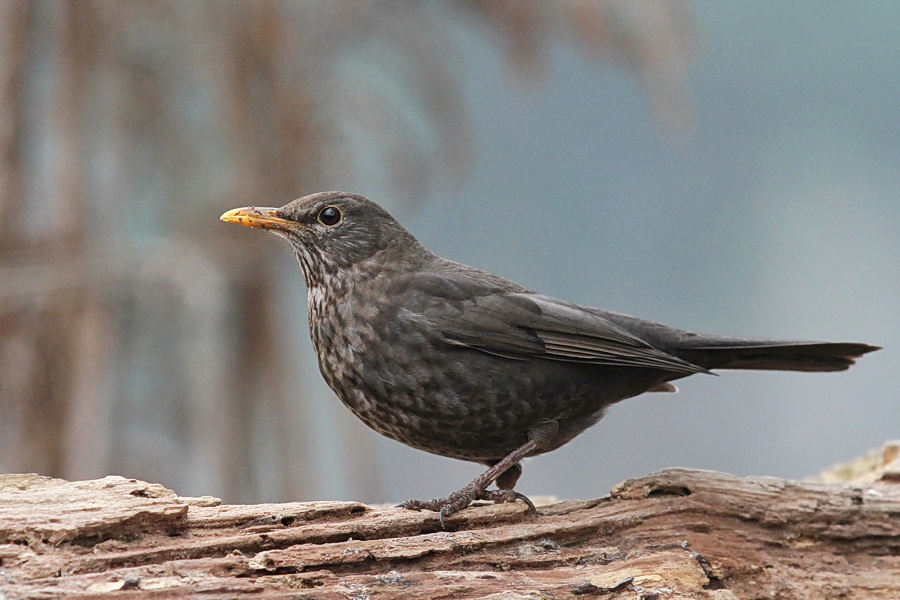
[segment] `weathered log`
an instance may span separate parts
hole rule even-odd
[[[470,507],[450,517],[442,531],[435,513],[371,507],[356,502],[324,502],[227,506],[212,498],[183,498],[161,486],[118,477],[73,483],[31,475],[0,476],[0,598],[213,598],[230,597],[334,599],[423,598],[569,598],[580,595],[630,599],[833,598],[869,600],[900,597],[900,468],[883,466],[867,479],[851,483],[798,482],[766,477],[741,477],[715,472],[671,469],[621,483],[606,497],[591,501],[570,501],[540,507],[537,515],[527,514],[523,503]],[[896,456],[896,444],[881,456]]]

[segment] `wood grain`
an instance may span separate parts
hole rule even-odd
[[[371,507],[356,502],[324,502],[227,506],[212,498],[184,498],[161,486],[119,477],[71,483],[32,475],[0,475],[0,598],[215,598],[230,597],[319,599],[468,598],[512,599],[593,597],[657,599],[808,598],[875,599],[900,598],[900,486],[895,470],[883,469],[878,476],[851,484],[804,482],[671,468],[620,484],[606,497],[590,501],[569,501],[540,507],[536,516],[526,514],[523,504],[476,506],[452,516],[442,531],[435,513]]]

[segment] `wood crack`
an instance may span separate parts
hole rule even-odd
[[[865,600],[895,597],[900,583],[900,488],[895,479],[846,485],[735,476],[716,472],[670,469],[619,484],[608,497],[585,502],[571,501],[540,507],[535,518],[520,503],[470,507],[448,518],[446,531],[440,529],[436,513],[369,507],[351,501],[224,506],[209,498],[183,498],[162,487],[114,476],[80,483],[21,476],[0,476],[0,596],[10,598],[41,596],[143,598],[149,593],[204,599],[238,595],[261,598],[483,598],[493,594],[514,594],[496,598],[567,598],[576,595],[628,598],[836,597]]]

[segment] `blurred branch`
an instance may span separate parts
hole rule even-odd
[[[0,252],[15,246],[21,235],[17,232],[22,204],[22,184],[24,176],[21,167],[21,142],[23,123],[13,116],[21,114],[21,98],[18,92],[24,75],[24,66],[27,43],[25,35],[26,29],[27,8],[25,1],[0,3]]]
[[[681,0],[562,0],[553,4],[536,0],[467,0],[467,4],[495,28],[495,32],[507,49],[508,60],[520,78],[530,80],[540,76],[550,57],[544,46],[570,33],[593,58],[622,65],[629,72],[636,76],[652,97],[658,120],[666,133],[681,133],[691,127],[692,110],[686,80],[688,65],[697,53],[698,40],[694,32],[688,2]]]

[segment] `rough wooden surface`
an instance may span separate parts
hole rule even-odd
[[[75,483],[23,474],[0,477],[0,598],[224,598],[231,597],[320,599],[445,598],[539,599],[586,597],[658,599],[690,598],[871,599],[900,597],[900,483],[897,470],[885,469],[873,480],[855,484],[798,482],[771,478],[741,478],[721,473],[672,469],[622,483],[607,497],[587,502],[573,501],[541,507],[537,516],[526,515],[522,503],[469,508],[448,519],[448,531],[440,530],[435,513],[371,508],[353,501],[224,506],[212,498],[183,498],[158,485],[116,477]]]

